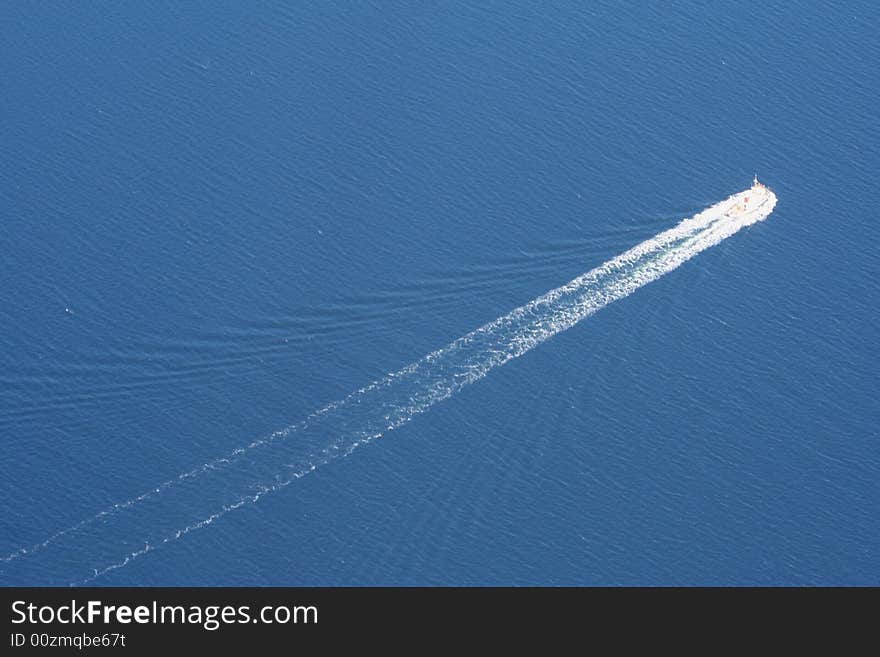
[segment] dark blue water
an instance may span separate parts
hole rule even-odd
[[[195,482],[170,512],[94,519],[96,514],[301,419],[747,186],[755,170],[780,197],[769,220],[750,227],[355,452],[97,578],[94,584],[877,584],[880,570],[880,461],[878,223],[880,9],[864,0],[841,8],[817,2],[737,4],[726,9],[694,3],[488,3],[266,4],[8,5],[0,22],[0,553],[8,555],[86,521],[48,547],[0,563],[2,584],[71,583],[122,559],[151,536],[182,529],[174,513],[203,517],[214,510],[202,502],[245,474],[241,469]]]

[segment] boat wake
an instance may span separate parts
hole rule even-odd
[[[679,223],[584,274],[406,366],[317,411],[299,423],[247,444],[160,484],[138,496],[109,507],[39,542],[0,557],[2,571],[19,559],[43,557],[63,566],[76,585],[90,583],[146,554],[209,525],[236,509],[252,505],[269,493],[282,489],[318,468],[398,428],[445,399],[615,301],[625,297],[750,224],[766,218],[776,204],[776,196],[764,187],[764,199],[758,208],[744,212],[740,209],[748,191],[735,195]]]

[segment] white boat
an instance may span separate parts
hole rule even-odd
[[[733,195],[728,200],[729,204],[723,216],[747,223],[753,223],[765,219],[775,207],[777,200],[776,196],[771,189],[759,181],[755,175],[751,188]]]

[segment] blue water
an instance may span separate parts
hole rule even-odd
[[[880,461],[878,223],[880,8],[866,0],[836,7],[816,2],[711,4],[465,2],[425,3],[173,3],[9,4],[0,23],[0,441],[0,556],[29,548],[84,521],[46,547],[0,562],[1,584],[71,584],[120,561],[146,541],[184,528],[179,517],[204,518],[246,472],[239,466],[186,483],[170,506],[96,515],[286,426],[554,288],[746,186],[755,170],[780,197],[775,213],[488,375],[386,435],[89,582],[98,585],[675,584],[879,584]]]

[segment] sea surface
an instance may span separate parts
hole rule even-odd
[[[767,585],[880,584],[880,330],[880,119],[880,6],[875,2],[449,2],[438,3],[141,2],[7,3],[0,11],[0,568],[0,584],[189,585]],[[779,197],[774,213],[443,398],[433,387],[413,388],[412,409],[382,387],[356,392],[508,313],[749,185],[755,172]],[[372,438],[365,419],[394,404],[411,415]],[[371,439],[334,451],[337,430]]]

